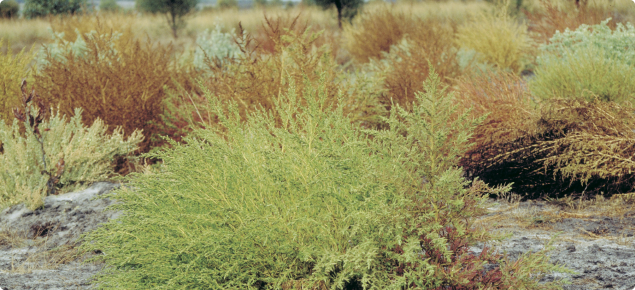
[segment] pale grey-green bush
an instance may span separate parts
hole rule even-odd
[[[537,59],[536,75],[529,83],[531,91],[541,99],[558,98],[582,98],[590,102],[596,97],[602,100],[619,102],[632,101],[635,94],[635,43],[635,28],[629,22],[626,26],[619,24],[614,32],[607,25],[609,18],[600,24],[591,26],[582,25],[574,31],[557,32],[548,43],[540,47],[542,53]]]
[[[64,39],[64,32],[56,33],[49,29],[52,36],[53,42],[48,44],[44,44],[40,50],[37,57],[37,63],[40,68],[48,64],[46,59],[47,53],[50,54],[53,59],[65,61],[64,55],[68,55],[71,51],[75,57],[85,57],[88,52],[87,45],[83,35],[76,28],[77,40],[70,42]],[[112,34],[111,41],[109,42],[110,48],[101,48],[104,50],[109,49],[117,53],[114,43],[124,34],[114,31]],[[96,31],[92,31],[85,36],[89,37],[94,37],[97,33]],[[103,59],[104,52],[99,55]]]
[[[39,126],[42,133],[46,161],[48,168],[44,168],[42,161],[42,152],[39,143],[34,135],[27,132],[26,136],[20,133],[19,121],[15,119],[10,127],[0,119],[0,138],[3,144],[3,153],[0,153],[0,208],[24,202],[32,209],[42,206],[46,192],[49,176],[41,172],[52,170],[61,158],[65,163],[65,169],[58,183],[61,192],[76,190],[90,182],[104,180],[112,175],[112,162],[115,156],[124,156],[136,150],[138,144],[143,140],[143,136],[137,131],[132,133],[126,141],[120,129],[115,130],[111,136],[105,133],[107,128],[102,121],[98,119],[89,127],[85,127],[81,122],[82,109],[76,109],[74,116],[69,120],[58,113],[52,113],[50,120],[44,120]]]
[[[236,58],[241,54],[241,52],[238,46],[234,41],[235,34],[233,28],[228,34],[221,31],[222,27],[220,25],[216,25],[214,30],[206,30],[201,34],[197,36],[196,43],[196,49],[194,53],[193,60],[194,66],[200,69],[204,69],[208,67],[207,63],[209,60],[212,64],[215,59],[221,62],[221,64],[226,63],[227,59]]]

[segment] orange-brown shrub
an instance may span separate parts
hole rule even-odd
[[[301,103],[304,93],[304,85],[306,81],[317,83],[320,79],[324,78],[327,85],[326,89],[329,97],[329,102],[328,106],[332,105],[339,91],[337,66],[326,45],[315,49],[314,42],[318,38],[305,27],[289,26],[299,29],[300,35],[291,29],[285,29],[281,27],[284,20],[276,19],[270,19],[266,17],[263,26],[268,39],[274,43],[273,48],[263,47],[240,27],[236,41],[243,53],[239,58],[227,60],[223,63],[216,59],[208,59],[209,72],[203,82],[203,89],[209,90],[210,95],[222,99],[224,103],[232,101],[238,104],[241,117],[260,108],[270,111],[273,107],[275,99],[288,90],[289,84],[285,79],[293,79]],[[200,110],[205,107],[206,100],[199,95],[181,89],[170,102],[171,110],[166,116],[167,122],[176,126],[203,122],[204,126],[215,126],[217,120],[209,117]],[[183,105],[189,103],[193,106]]]
[[[154,45],[150,40],[144,42],[127,39],[121,43],[123,50],[109,49],[116,36],[111,32],[98,31],[94,34],[83,34],[89,52],[83,57],[78,57],[69,52],[64,55],[65,60],[55,59],[49,54],[45,57],[49,64],[43,67],[35,77],[36,88],[45,101],[54,106],[59,105],[62,114],[72,117],[74,108],[80,107],[84,109],[83,122],[90,125],[96,118],[101,118],[109,127],[109,133],[118,126],[123,127],[125,134],[130,134],[136,129],[142,129],[146,140],[140,145],[140,152],[147,152],[153,146],[161,144],[156,135],[159,131],[164,106],[163,102],[165,97],[164,86],[173,87],[172,79],[189,87],[188,74],[179,68],[171,56],[172,48]]]
[[[293,16],[289,13],[282,14],[272,17],[266,15],[263,23],[256,29],[252,35],[254,42],[258,44],[261,53],[276,53],[277,49],[276,46],[280,44],[286,45],[279,39],[289,31],[296,35],[301,35],[306,32],[316,34],[317,38],[310,44],[316,47],[321,47],[325,45],[329,45],[329,52],[337,59],[345,59],[345,56],[341,56],[341,35],[339,29],[336,24],[334,26],[324,22],[316,21],[305,14],[301,12],[297,15]]]
[[[485,121],[477,127],[471,141],[476,143],[475,147],[482,147],[486,144],[497,142],[507,142],[527,133],[531,128],[531,124],[536,122],[539,115],[537,108],[538,104],[534,102],[533,98],[527,87],[527,83],[519,76],[511,72],[494,71],[478,75],[464,76],[458,79],[456,84],[457,98],[458,105],[464,109],[472,108],[471,115],[475,117],[489,114]]]
[[[399,45],[393,47],[383,60],[377,61],[374,65],[376,71],[383,73],[385,78],[384,85],[386,92],[381,98],[381,102],[387,107],[391,107],[391,102],[395,102],[404,108],[410,109],[415,98],[415,93],[423,90],[423,83],[428,77],[430,66],[434,67],[442,82],[448,85],[453,85],[454,79],[462,74],[457,57],[457,49],[454,42],[455,25],[438,19],[428,19],[426,20],[418,20],[416,24],[419,29],[410,33]]]
[[[635,132],[632,131],[635,125],[634,107],[628,103],[623,105],[596,100],[591,102],[578,99],[552,99],[543,103],[537,114],[526,110],[520,104],[513,110],[511,104],[506,108],[514,113],[509,117],[497,112],[505,109],[491,111],[494,118],[498,114],[509,120],[509,126],[503,121],[497,126],[491,126],[491,121],[483,124],[488,127],[477,129],[480,133],[476,138],[478,144],[464,156],[460,164],[473,175],[492,185],[513,183],[514,190],[531,198],[546,196],[559,197],[570,194],[604,193],[609,194],[631,191],[635,183]]]
[[[395,11],[387,7],[383,9],[377,9],[369,11],[364,11],[356,17],[352,26],[347,26],[345,30],[346,47],[353,58],[360,63],[364,63],[373,58],[380,58],[383,52],[388,52],[392,45],[398,44],[405,35],[409,33],[415,33],[421,29],[425,30],[427,28],[421,25],[421,20],[410,14]]]
[[[534,36],[537,42],[546,43],[554,35],[556,31],[564,32],[566,28],[573,30],[577,29],[582,24],[593,25],[598,24],[602,21],[612,16],[610,11],[600,6],[592,6],[588,5],[588,1],[583,0],[578,2],[578,5],[574,5],[575,1],[571,1],[568,6],[559,9],[556,4],[546,0],[539,0],[545,11],[530,13],[526,11],[524,12],[530,23],[529,30],[535,32]],[[615,29],[616,23],[612,21],[608,23],[611,29]]]

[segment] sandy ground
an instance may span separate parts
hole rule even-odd
[[[543,202],[509,202],[492,200],[487,206],[490,213],[475,220],[476,226],[485,226],[491,231],[511,234],[511,237],[500,242],[491,242],[487,245],[508,253],[513,259],[526,252],[540,250],[556,233],[560,233],[554,244],[555,250],[551,252],[551,262],[564,264],[578,274],[553,273],[544,280],[568,278],[572,283],[564,289],[609,289],[632,290],[635,286],[635,208],[616,208],[615,204],[601,203],[583,210],[571,210],[567,206]],[[116,219],[120,213],[103,211],[113,201],[93,198],[108,192],[119,185],[100,181],[84,191],[47,197],[44,210],[31,211],[20,205],[9,208],[0,213],[0,288],[13,290],[22,289],[91,289],[89,278],[102,269],[102,265],[80,263],[87,257],[77,258],[74,243],[80,235],[95,228],[109,219]],[[482,250],[483,244],[479,244],[471,249],[476,253]]]

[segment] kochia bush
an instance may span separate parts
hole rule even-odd
[[[630,23],[626,25],[618,24],[615,31],[611,30],[607,24],[611,19],[607,19],[600,24],[592,26],[582,25],[575,31],[566,30],[562,33],[556,33],[550,40],[549,44],[541,46],[542,53],[538,60],[538,66],[536,70],[536,76],[530,83],[530,87],[533,93],[542,99],[559,98],[583,98],[588,101],[592,101],[596,97],[602,100],[620,102],[633,99],[635,88],[635,66],[635,53],[632,49],[635,45],[635,28]]]
[[[536,289],[540,274],[554,267],[546,265],[544,253],[523,257],[514,265],[487,251],[476,257],[466,251],[480,233],[470,227],[469,216],[479,213],[480,193],[466,188],[467,182],[460,177],[461,171],[454,166],[478,120],[456,119],[449,95],[440,90],[438,77],[431,72],[431,80],[425,84],[426,94],[418,94],[418,105],[411,114],[394,106],[388,131],[361,130],[345,116],[341,107],[331,110],[326,104],[325,79],[304,85],[303,103],[299,101],[292,78],[290,88],[274,103],[273,112],[257,111],[241,118],[235,101],[228,106],[207,93],[212,114],[218,117],[221,126],[197,130],[186,138],[186,144],[176,144],[155,154],[165,162],[160,169],[132,175],[130,187],[119,190],[116,197],[122,203],[113,207],[129,213],[85,236],[84,250],[104,252],[101,258],[110,266],[96,281],[99,287],[194,289],[445,289],[450,286],[459,289]],[[487,271],[484,264],[499,264]],[[552,288],[550,283],[540,285],[541,289]],[[421,182],[424,174],[429,182]]]

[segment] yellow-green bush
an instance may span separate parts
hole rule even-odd
[[[236,102],[225,103],[206,92],[212,113],[219,119],[220,127],[197,130],[186,138],[187,143],[164,149],[154,155],[165,161],[160,170],[131,175],[131,189],[123,188],[116,192],[118,203],[113,209],[129,212],[86,235],[82,250],[104,252],[96,259],[105,261],[109,266],[95,281],[97,288],[265,289],[407,289],[415,285],[424,290],[443,286],[472,289],[555,289],[557,282],[537,284],[543,274],[552,270],[567,271],[549,264],[544,252],[524,255],[520,264],[509,263],[500,255],[487,251],[477,257],[467,251],[481,233],[470,225],[470,217],[480,213],[481,194],[468,188],[456,164],[477,121],[462,117],[452,121],[454,110],[450,95],[445,94],[436,75],[432,72],[423,94],[418,94],[418,106],[410,113],[394,106],[388,131],[363,130],[353,125],[341,107],[325,110],[329,97],[324,77],[316,83],[305,83],[302,102],[291,77],[284,78],[292,84],[274,102],[274,112],[259,110],[242,118]],[[486,270],[485,264],[494,264],[499,266]]]
[[[607,53],[602,49],[587,46],[576,51],[568,51],[561,55],[547,55],[541,58],[541,62],[535,71],[536,75],[529,83],[532,92],[537,96],[543,99],[560,98],[581,98],[590,101],[597,97],[601,100],[621,103],[625,101],[632,101],[635,96],[635,67],[614,58],[607,57]]]
[[[66,116],[52,110],[50,118],[42,122],[39,126],[42,137],[43,149],[46,154],[45,160],[48,168],[44,168],[41,144],[31,132],[21,133],[20,126],[18,119],[14,119],[11,126],[7,125],[4,120],[0,120],[0,139],[3,143],[3,151],[0,156],[0,208],[24,202],[29,208],[34,209],[43,205],[49,179],[42,171],[52,171],[58,161],[63,160],[64,171],[58,183],[61,191],[72,191],[87,183],[103,180],[111,176],[113,158],[117,156],[124,156],[136,150],[143,137],[138,131],[132,132],[125,140],[121,128],[114,129],[112,135],[106,135],[107,128],[99,118],[88,128],[81,123],[82,109],[75,109],[74,116],[69,121]]]
[[[20,84],[23,78],[31,79],[31,71],[29,66],[35,55],[32,50],[28,51],[23,50],[19,53],[15,55],[12,54],[11,46],[7,42],[6,53],[0,53],[0,119],[9,122],[13,119],[12,108],[18,106],[19,106]],[[0,49],[3,48],[4,41],[0,39]]]
[[[507,7],[510,1],[506,1],[507,5],[498,6],[494,13],[482,13],[476,17],[471,21],[467,22],[458,28],[456,39],[457,45],[466,50],[473,50],[477,52],[477,61],[491,64],[503,70],[510,70],[515,73],[520,73],[532,60],[532,53],[533,42],[528,33],[526,25],[520,24],[514,19],[507,14]]]

